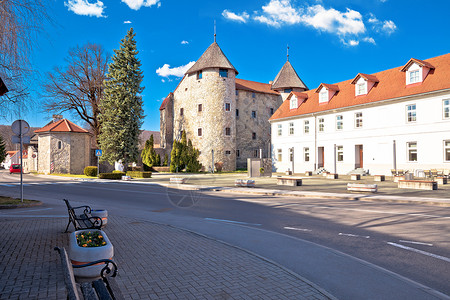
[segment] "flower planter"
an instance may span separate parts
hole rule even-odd
[[[94,217],[98,217],[102,219],[102,227],[105,227],[107,225],[108,219],[108,211],[106,210],[91,210],[91,215]]]
[[[69,241],[69,255],[72,265],[81,265],[98,260],[105,259],[112,259],[114,253],[113,246],[104,231],[100,230],[90,229],[92,230],[81,230],[71,233]],[[87,232],[100,232],[106,244],[101,246],[95,247],[87,247],[79,246],[77,240],[77,235]],[[105,264],[101,264],[95,265],[78,269],[74,267],[74,274],[78,279],[83,280],[93,280],[96,278],[100,278],[100,273]]]

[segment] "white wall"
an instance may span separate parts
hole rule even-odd
[[[363,168],[373,174],[381,174],[390,175],[390,171],[393,167],[393,141],[396,140],[396,153],[397,169],[405,169],[411,172],[418,169],[450,169],[450,162],[444,160],[444,153],[443,140],[450,140],[450,119],[443,120],[442,105],[443,99],[450,99],[450,92],[428,96],[417,96],[405,100],[385,101],[384,103],[372,104],[319,114],[314,117],[310,115],[297,117],[293,120],[272,121],[272,156],[276,171],[284,173],[288,168],[292,169],[292,164],[289,160],[289,148],[294,147],[294,172],[314,171],[315,155],[315,147],[324,147],[324,166],[329,172],[334,172],[334,145],[344,146],[344,161],[336,163],[338,174],[346,174],[354,169],[356,157],[355,145],[363,145]],[[407,142],[417,142],[417,162],[409,162],[407,158]],[[314,118],[324,118],[326,131],[317,133],[317,141],[315,145],[314,132]],[[408,123],[406,106],[410,104],[416,104],[416,122]],[[355,112],[363,112],[363,128],[355,128]],[[344,124],[341,131],[336,130],[336,115],[342,115]],[[310,147],[310,162],[303,162],[303,147]],[[310,134],[303,134],[303,120],[310,120]],[[277,149],[283,149],[283,162],[277,161]],[[289,136],[289,122],[294,122],[295,134]],[[282,137],[277,134],[278,124],[282,124],[283,128]]]

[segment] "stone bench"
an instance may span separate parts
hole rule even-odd
[[[418,189],[425,190],[437,190],[437,183],[436,181],[416,180],[399,180],[398,183],[398,188]]]
[[[277,177],[277,185],[281,185],[298,186],[302,186],[302,180],[301,178],[289,177]]]
[[[338,174],[328,173],[326,175],[326,179],[338,179]]]
[[[306,176],[312,176],[312,171],[307,171],[303,174]]]
[[[359,174],[351,174],[350,177],[351,180],[360,180],[361,179],[361,175]]]
[[[235,182],[235,186],[242,187],[255,187],[255,181],[253,180],[240,179],[236,179]]]
[[[173,177],[175,178],[170,178],[170,182],[169,180],[170,183],[179,184],[185,184],[185,183],[187,179],[185,178]]]
[[[352,183],[348,183],[347,185],[347,189],[348,191],[367,192],[377,192],[377,185],[375,184],[368,184]]]
[[[381,181],[385,181],[385,175],[374,175],[374,181],[381,182]]]

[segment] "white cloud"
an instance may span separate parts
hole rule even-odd
[[[366,42],[376,45],[376,44],[375,40],[371,37],[367,37],[363,38],[363,41]]]
[[[387,34],[391,34],[396,31],[397,27],[393,21],[389,20],[388,21],[384,21],[381,30],[387,33]]]
[[[180,43],[184,45],[189,44],[189,42],[185,40],[184,40]]]
[[[127,24],[131,24],[133,22],[129,21],[125,21],[122,23]]]
[[[298,11],[291,5],[290,0],[271,0],[267,5],[262,7],[264,14],[259,16],[255,16],[254,19],[258,21],[269,25],[278,27],[282,24],[289,24],[291,25],[299,23],[301,20],[300,12]]]
[[[103,2],[102,2],[98,0],[94,3],[91,3],[87,0],[69,0],[63,4],[67,7],[68,7],[69,11],[71,11],[78,15],[90,16],[101,17],[106,17],[103,13],[106,6],[104,6]]]
[[[244,23],[246,23],[249,18],[249,14],[245,12],[241,13],[242,14],[237,14],[233,12],[226,10],[225,10],[222,12],[222,16],[229,20],[236,21]]]
[[[195,61],[192,61],[187,64],[182,66],[172,68],[171,69],[169,64],[165,64],[161,67],[156,70],[156,72],[159,76],[164,77],[174,76],[179,77],[183,77],[187,70],[194,65]]]
[[[389,20],[381,21],[378,19],[371,13],[369,16],[368,23],[369,21],[372,25],[372,29],[376,31],[377,32],[383,32],[389,35],[396,31],[397,27],[393,21]]]
[[[146,7],[150,7],[154,5],[158,5],[156,6],[160,8],[161,4],[160,0],[122,0],[122,2],[126,3],[129,7],[130,8],[134,10],[139,10],[142,6]]]

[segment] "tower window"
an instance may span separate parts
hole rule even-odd
[[[230,150],[226,150],[225,153],[227,155],[231,155],[231,151]]]
[[[200,79],[202,79],[202,70],[201,70],[197,72],[197,77],[198,81]]]
[[[58,141],[58,149],[62,149],[62,142],[60,141]]]
[[[183,116],[184,114],[184,108],[180,108],[180,116]]]
[[[225,111],[230,111],[231,109],[231,104],[229,103],[225,103]]]
[[[284,89],[284,93],[290,93],[292,90],[293,89]]]
[[[228,76],[228,69],[219,69],[219,76],[222,77],[227,78]]]
[[[198,136],[202,136],[202,128],[198,128]]]
[[[270,108],[270,115],[273,115],[274,111],[274,108]]]
[[[202,104],[198,104],[198,112],[202,112]]]
[[[252,98],[256,98],[256,95],[253,91],[252,96]]]
[[[256,111],[252,111],[251,113],[251,117],[254,118],[256,118]]]
[[[236,109],[236,117],[239,117],[239,109]]]
[[[227,136],[231,136],[231,128],[227,127],[226,129],[225,127],[225,135]]]
[[[240,157],[240,150],[237,149],[236,152],[236,156],[239,157]]]
[[[252,140],[256,140],[256,132],[252,132]]]

